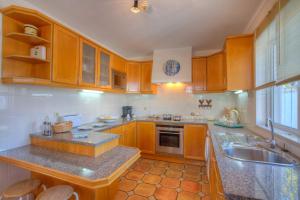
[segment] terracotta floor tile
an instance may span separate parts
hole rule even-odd
[[[184,181],[181,182],[181,186],[182,190],[190,192],[197,193],[201,191],[201,185],[198,183],[197,182],[184,180]]]
[[[152,184],[156,184],[160,183],[161,179],[161,177],[157,175],[153,175],[149,174],[150,175],[145,175],[143,179],[144,183]]]
[[[137,195],[133,195],[131,196],[126,200],[147,200],[147,198]]]
[[[126,200],[128,196],[126,192],[121,191],[117,191],[115,195],[113,200]]]
[[[180,185],[180,181],[179,179],[171,178],[163,178],[160,184],[165,187],[168,188],[178,188]]]
[[[148,159],[144,159],[139,163],[143,164],[147,164],[150,165],[154,164],[155,161],[153,160]]]
[[[187,170],[196,171],[201,172],[201,166],[195,165],[186,165],[185,168]]]
[[[201,175],[199,173],[195,173],[185,172],[183,174],[183,179],[187,180],[196,181],[196,182],[201,180]]]
[[[142,183],[143,184],[139,184],[135,189],[134,192],[139,195],[141,196],[148,197],[152,196],[154,194],[156,187],[154,185]]]
[[[142,172],[146,172],[150,170],[151,169],[151,165],[143,164],[137,164],[134,168],[134,170]]]
[[[156,175],[160,175],[164,173],[165,173],[166,169],[162,167],[154,167],[150,169],[149,172],[150,173]]]
[[[169,166],[169,168],[177,170],[183,170],[185,168],[184,164],[174,163],[170,163]]]
[[[169,166],[169,163],[168,162],[160,161],[155,161],[154,164],[154,166],[158,167],[162,167],[165,168]]]
[[[176,200],[177,196],[177,193],[175,189],[171,189],[162,187],[158,189],[157,189],[154,195],[155,195],[155,197],[159,200]]]
[[[119,184],[119,189],[126,192],[133,190],[136,186],[137,185],[136,181],[124,179],[125,180],[121,180]]]
[[[184,192],[180,192],[178,195],[178,196],[177,200],[200,200],[200,196],[199,195],[194,193],[188,192],[182,191]]]
[[[174,178],[179,178],[177,179],[181,178],[182,174],[182,172],[178,170],[168,169],[166,173],[165,173],[167,177]]]
[[[142,179],[144,175],[144,173],[139,171],[134,171],[136,170],[129,172],[128,172],[126,176],[126,178],[132,180],[137,180],[135,181]]]

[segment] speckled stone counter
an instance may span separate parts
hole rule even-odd
[[[300,167],[291,167],[277,166],[250,162],[240,161],[228,158],[224,155],[220,146],[226,140],[228,140],[223,133],[240,133],[253,136],[252,132],[246,129],[231,129],[219,127],[209,124],[209,129],[212,139],[218,165],[219,168],[225,195],[228,200],[264,199],[269,200],[300,200]]]
[[[22,147],[0,152],[0,160],[8,161],[15,164],[15,160],[16,161],[24,166],[24,163],[30,165],[28,166],[35,165],[37,170],[39,166],[47,168],[49,170],[54,170],[58,172],[66,173],[77,177],[91,181],[102,179],[110,176],[118,169],[128,161],[133,159],[134,160],[138,159],[140,153],[139,149],[135,148],[119,146],[112,149],[95,158],[56,151],[46,149],[46,148],[37,147],[32,145],[28,145]]]
[[[119,135],[115,134],[110,134],[109,132],[105,132],[109,129],[120,126],[125,125],[132,122],[139,122],[139,121],[159,123],[165,123],[177,125],[192,124],[207,124],[207,120],[193,120],[171,121],[165,121],[160,119],[148,118],[136,118],[138,119],[128,121],[126,120],[117,120],[116,122],[110,123],[105,124],[105,126],[97,128],[93,128],[92,130],[88,131],[80,131],[76,128],[74,128],[71,132],[59,134],[53,134],[53,136],[45,136],[40,133],[38,133],[30,134],[30,137],[36,137],[42,139],[56,141],[66,142],[85,145],[94,146],[98,146],[102,144],[110,141],[119,137]],[[78,138],[74,137],[74,134],[88,134],[87,138]],[[90,126],[94,123],[90,123],[89,124],[85,124],[86,126]]]

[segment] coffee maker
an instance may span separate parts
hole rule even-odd
[[[133,115],[132,110],[132,106],[123,106],[122,109],[122,118],[127,118],[128,114],[129,115],[131,119]]]

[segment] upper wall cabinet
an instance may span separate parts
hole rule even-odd
[[[253,82],[253,74],[254,48],[253,50],[254,39],[253,35],[242,35],[244,36],[230,37],[226,39],[225,48],[227,76],[227,90],[231,91],[236,90],[248,90],[252,89],[254,85]]]
[[[200,58],[196,58],[192,59],[192,78],[193,92],[196,93],[206,91],[206,87],[207,71],[207,59],[206,57],[202,57]]]
[[[86,40],[82,39],[80,39],[80,72],[79,81],[80,85],[86,85],[95,86],[96,84],[97,63],[97,46],[94,44]]]
[[[74,33],[69,30],[58,25],[54,25],[54,29],[53,62],[53,81],[66,84],[78,85],[78,78],[79,58],[79,48],[80,44],[79,40],[80,40],[78,35]]]
[[[113,54],[112,57],[112,66],[111,64],[112,69],[113,69],[119,72],[125,73],[126,71],[126,60],[117,55]]]
[[[141,65],[141,83],[140,87],[141,93],[148,94],[155,94],[157,91],[157,85],[153,84],[152,83],[152,68],[153,62],[142,62]]]
[[[224,54],[225,53],[222,52],[218,53],[208,57],[207,60],[207,91],[213,92],[216,91],[218,92],[227,90],[226,89],[226,73],[224,59]]]
[[[109,52],[105,50],[101,49],[99,53],[98,52],[99,58],[99,63],[98,78],[97,85],[101,87],[102,88],[111,88],[111,56],[110,52]]]
[[[36,11],[15,6],[11,6],[1,10],[3,15],[2,28],[2,38],[3,46],[2,53],[3,57],[2,62],[2,81],[5,83],[24,83],[45,84],[50,83],[51,77],[52,55],[53,23],[44,15]],[[36,35],[28,34],[24,33],[24,24],[30,24],[35,26],[38,30]],[[32,55],[30,49],[38,45],[43,46],[44,52],[42,56]]]
[[[138,93],[140,92],[141,74],[141,64],[137,62],[130,62],[126,64],[127,78],[127,92],[130,93]]]

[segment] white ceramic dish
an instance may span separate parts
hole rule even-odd
[[[94,129],[90,126],[81,126],[77,128],[79,129],[78,130],[84,131],[88,131]]]
[[[106,126],[106,124],[104,123],[94,123],[93,126],[95,128],[100,128],[104,126]]]

